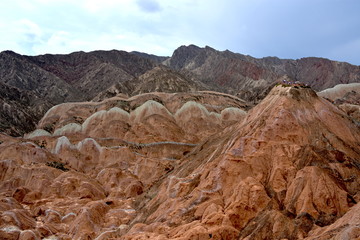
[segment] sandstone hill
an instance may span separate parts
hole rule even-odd
[[[326,89],[322,91],[318,92],[318,95],[327,99],[331,101],[350,116],[357,124],[360,128],[360,83],[352,83],[350,84],[339,84],[332,88]]]
[[[187,93],[167,93],[157,92],[138,95],[130,98],[118,97],[110,98],[100,102],[65,103],[52,107],[44,116],[38,124],[38,129],[29,136],[37,136],[39,130],[47,135],[52,134],[56,136],[67,134],[71,134],[87,136],[97,138],[119,138],[128,141],[134,141],[140,143],[146,143],[150,141],[168,141],[197,143],[215,133],[220,129],[232,124],[242,118],[250,107],[244,101],[233,96],[221,93],[206,91]]]
[[[336,103],[347,103],[360,105],[360,83],[352,83],[350,84],[339,84],[333,87],[334,88],[329,88],[319,92],[318,93],[319,96],[326,98]]]
[[[227,94],[208,91],[188,93],[147,93],[132,97],[118,96],[98,102],[64,103],[51,108],[39,122],[38,129],[23,138],[15,138],[0,133],[0,238],[9,239],[243,239],[355,239],[360,237],[359,219],[360,183],[360,130],[346,114],[328,101],[320,97],[310,88],[278,85],[274,87],[261,103],[249,110],[249,106],[239,98]]]
[[[360,132],[346,115],[328,102],[320,98],[311,89],[276,86],[260,104],[252,109],[244,120],[226,129],[197,148],[189,155],[184,157],[179,165],[157,186],[144,196],[145,203],[140,204],[141,214],[136,218],[137,222],[123,238],[128,239],[149,237],[153,239],[191,239],[195,238],[212,239],[300,239],[304,238],[315,239],[327,239],[331,237],[354,239],[360,237],[359,230],[355,223],[351,225],[340,218],[357,204],[359,186]],[[347,218],[357,218],[353,215]]]

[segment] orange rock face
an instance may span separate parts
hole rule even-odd
[[[335,237],[341,239],[355,239],[360,237],[358,207],[360,184],[360,130],[345,113],[307,88],[276,86],[262,102],[247,113],[245,104],[233,96],[210,92],[171,94],[159,93],[145,94],[127,99],[117,97],[98,103],[67,103],[56,106],[50,110],[39,123],[39,129],[23,138],[13,138],[0,134],[0,239],[235,239],[327,239]]]

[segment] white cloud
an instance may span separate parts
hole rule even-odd
[[[209,35],[201,33],[207,31],[213,23],[212,16],[197,1],[184,0],[180,2],[160,0],[80,0],[76,1],[64,0],[28,0],[23,12],[16,14],[12,10],[11,21],[7,21],[6,27],[0,29],[2,33],[8,33],[6,44],[1,44],[2,50],[10,48],[23,54],[62,53],[82,50],[87,51],[101,49],[137,50],[162,55],[171,55],[173,50],[180,45],[185,44],[204,42]],[[13,0],[17,7],[25,0]],[[0,23],[4,15],[0,9]],[[1,43],[4,43],[4,39],[0,39]],[[21,46],[14,49],[14,45]]]
[[[150,12],[150,13],[154,12],[158,12],[162,9],[159,3],[155,0],[136,0],[136,3],[141,10],[145,12]]]
[[[10,50],[17,51],[23,53],[30,54],[32,51],[32,47],[37,44],[42,44],[43,32],[39,25],[28,19],[19,19],[21,20],[14,21],[9,24],[0,24],[0,31],[2,35],[0,42],[3,49],[1,50]]]
[[[35,23],[30,20],[26,19],[20,19],[14,23],[14,30],[20,32],[18,33],[25,35],[23,36],[29,37],[29,36],[34,40],[40,39],[42,35],[42,31],[39,25]]]
[[[65,31],[58,31],[51,35],[51,37],[47,40],[46,45],[47,46],[46,49],[48,49],[44,52],[43,53],[51,51],[52,52],[64,52],[68,46],[68,44],[71,40],[71,34]],[[37,51],[38,47],[39,46],[34,46],[34,50]],[[42,43],[40,46],[43,45]]]
[[[13,0],[0,5],[0,50],[10,49],[23,54],[36,54],[48,52],[55,53],[67,53],[72,51],[106,49],[136,50],[161,55],[171,55],[173,50],[183,44],[209,45],[220,50],[229,49],[234,51],[261,57],[271,55],[293,58],[304,57],[311,55],[322,56],[327,53],[333,52],[332,56],[348,53],[343,57],[357,55],[357,41],[351,43],[350,39],[360,39],[360,34],[354,30],[360,27],[359,16],[356,5],[360,5],[359,1],[351,0],[347,6],[336,0],[326,0],[313,1],[307,0],[296,2],[281,0],[272,2],[266,0],[240,1],[223,0],[76,0]],[[338,11],[340,5],[344,7],[345,11]],[[307,17],[303,18],[303,12],[307,12]],[[310,3],[311,9],[307,9]]]
[[[68,53],[81,50],[85,51],[102,50],[109,50],[116,49],[128,51],[140,51],[150,53],[155,53],[159,55],[170,55],[169,49],[173,49],[183,43],[174,38],[169,41],[158,44],[164,40],[160,36],[154,35],[148,35],[144,37],[132,32],[127,32],[123,34],[101,34],[103,35],[89,34],[81,38],[77,37],[75,34],[62,31],[52,34],[45,43],[40,43],[33,46],[34,54],[57,53]]]
[[[117,0],[100,0],[102,1],[96,0],[82,0],[77,2],[78,5],[92,13],[97,13],[101,11],[112,9],[117,9],[121,6],[125,8],[126,9],[131,3],[131,1],[129,0],[115,1]]]

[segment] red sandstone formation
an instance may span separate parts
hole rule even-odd
[[[262,102],[247,113],[243,102],[233,96],[212,92],[183,93],[173,94],[157,93],[145,94],[129,98],[116,97],[101,102],[67,103],[56,106],[49,110],[38,125],[39,129],[23,138],[14,138],[0,133],[0,239],[216,239],[355,239],[360,237],[358,209],[360,182],[360,130],[345,113],[310,89],[276,86]]]

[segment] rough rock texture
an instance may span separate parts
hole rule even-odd
[[[322,91],[317,93],[318,95],[327,99],[331,101],[350,116],[360,128],[360,83],[352,83],[350,84],[339,84],[332,88],[326,89]]]
[[[311,232],[311,236],[307,239],[325,240],[326,239],[359,239],[360,235],[359,220],[360,220],[359,211],[360,204],[357,204],[351,208],[344,216],[336,221],[332,224],[326,227],[320,228],[316,228]]]
[[[0,86],[9,89],[8,96],[17,99],[20,95],[30,99],[29,104],[19,99],[24,104],[17,104],[15,110],[14,101],[10,102],[7,98],[0,98],[3,111],[0,117],[0,130],[16,136],[22,135],[30,129],[34,129],[34,125],[50,107],[63,102],[86,101],[92,100],[101,101],[119,94],[126,96],[132,96],[137,94],[156,91],[163,92],[175,92],[207,90],[216,91],[235,95],[250,102],[257,103],[266,96],[279,78],[285,75],[308,84],[316,90],[322,90],[338,84],[360,82],[360,68],[347,63],[337,62],[319,58],[304,58],[297,60],[281,59],[274,57],[268,57],[259,59],[226,51],[221,52],[209,47],[202,48],[192,45],[182,46],[175,50],[171,58],[151,55],[145,53],[120,51],[114,50],[110,51],[76,52],[65,55],[57,55],[23,56],[10,51],[0,52]],[[10,111],[7,104],[12,105]],[[348,99],[355,98],[349,95]],[[25,117],[16,117],[21,114]]]
[[[41,68],[28,59],[32,57],[23,56],[10,51],[0,52],[1,71],[0,72],[0,81],[10,86],[18,88],[18,89],[30,91],[37,96],[54,104],[57,104],[66,101],[73,100],[79,100],[79,91],[74,90],[69,83],[64,80],[53,73]]]
[[[78,100],[78,92],[72,89],[66,82],[52,74],[41,69],[28,62],[24,57],[13,52],[8,51],[0,53],[0,106],[1,110],[0,121],[0,130],[13,135],[20,135],[34,128],[36,123],[50,106],[66,101],[73,100]]]
[[[239,99],[230,95],[212,92],[180,93],[150,93],[128,98],[115,97],[102,102],[64,103],[51,108],[38,125],[39,129],[24,138],[15,138],[0,133],[0,239],[221,239],[328,239],[332,237],[353,239],[360,238],[358,208],[360,184],[360,131],[344,112],[308,88],[296,87],[284,87],[280,85],[273,88],[267,97],[259,104],[246,113],[246,105]]]
[[[274,57],[267,57],[259,59],[227,51],[218,51],[210,47],[201,48],[193,45],[182,46],[175,50],[171,58],[164,61],[164,64],[174,69],[181,71],[189,72],[194,75],[203,82],[211,86],[218,91],[228,92],[246,100],[255,101],[261,100],[269,92],[273,85],[275,80],[284,75],[287,75],[296,81],[300,81],[308,84],[317,91],[332,87],[338,84],[360,82],[360,67],[341,62],[332,61],[327,59],[319,58],[304,58],[296,60],[286,59],[281,59]]]
[[[144,204],[143,212],[135,220],[146,223],[141,230],[157,239],[188,239],[192,237],[224,239],[234,239],[235,235],[241,239],[300,239],[309,236],[309,230],[327,226],[340,218],[356,203],[359,189],[359,142],[360,132],[347,116],[330,103],[320,98],[310,89],[277,86],[259,105],[252,109],[243,121],[226,129],[215,138],[211,138],[203,145],[198,147],[172,171],[158,188],[156,196]],[[145,240],[146,233],[137,234],[130,230],[127,234],[129,240],[136,236]],[[164,227],[165,231],[158,228],[160,222]]]
[[[356,104],[360,105],[360,83],[352,83],[350,84],[339,84],[332,88],[326,89],[317,93],[320,96],[328,99],[339,104],[340,103],[347,103]]]
[[[360,128],[360,105],[356,105],[344,103],[345,104],[340,104],[338,107],[350,116],[353,120],[356,125]]]
[[[229,95],[212,92],[200,92],[191,94],[182,93],[174,94],[157,93],[140,95],[129,99],[115,98],[97,103],[65,103],[51,108],[39,124],[49,130],[39,129],[27,135],[27,139],[15,138],[0,134],[0,197],[3,205],[0,205],[0,238],[13,239],[38,239],[43,238],[66,239],[106,239],[126,233],[129,229],[129,225],[137,215],[134,201],[175,167],[183,156],[189,154],[199,141],[217,132],[207,132],[187,133],[180,127],[188,121],[202,122],[205,127],[213,126],[218,131],[246,116],[246,112],[238,107],[248,107],[239,99]],[[188,109],[183,106],[190,102],[195,105],[196,109]],[[191,117],[199,108],[205,115]],[[180,119],[183,112],[189,115],[186,119]],[[217,114],[216,120],[208,116]],[[52,130],[48,123],[53,123]],[[176,115],[181,108],[181,114]]]
[[[172,93],[177,92],[191,92],[199,90],[206,90],[210,88],[200,82],[196,82],[186,78],[186,77],[173,70],[171,70],[163,66],[159,66],[147,72],[139,77],[134,84],[135,84],[135,88],[132,94],[138,94],[150,92],[168,92]]]
[[[10,51],[0,52],[0,83],[5,86],[0,89],[3,96],[3,91],[7,96],[0,98],[3,109],[8,103],[12,110],[4,110],[0,119],[0,130],[5,131],[13,135],[18,135],[23,134],[34,128],[34,123],[38,122],[43,114],[52,106],[64,102],[89,100],[111,87],[115,87],[125,94],[131,93],[134,88],[130,81],[158,65],[155,62],[123,51],[117,51],[97,51],[88,53],[78,52],[66,55],[57,55],[23,56]],[[25,117],[17,117],[17,112]],[[32,121],[28,120],[30,117]]]
[[[139,95],[129,98],[115,97],[99,102],[66,103],[55,106],[49,110],[38,124],[38,128],[47,131],[56,135],[81,134],[96,138],[119,138],[129,141],[136,141],[142,143],[148,143],[154,141],[169,141],[182,142],[182,141],[194,143],[204,139],[225,127],[243,118],[246,114],[245,110],[249,109],[250,106],[240,99],[230,95],[214,92],[208,92],[181,93],[151,93]],[[36,131],[32,135],[40,134],[42,135],[47,133]]]
[[[168,57],[160,56],[155,55],[141,52],[135,51],[133,51],[129,53],[145,58],[149,59],[158,63],[161,63],[167,59],[168,59]]]
[[[31,92],[19,89],[0,82],[0,129],[4,132],[11,135],[20,135],[26,132],[32,131],[35,127],[38,121],[42,116],[44,111],[52,105],[46,101],[41,99]]]

